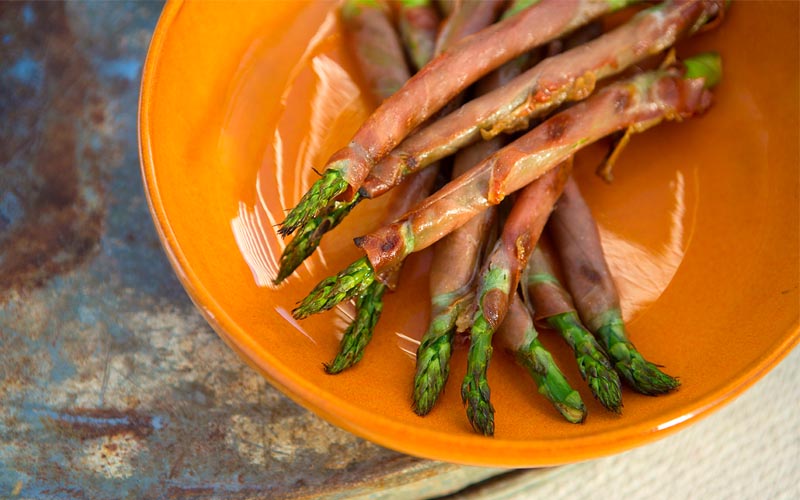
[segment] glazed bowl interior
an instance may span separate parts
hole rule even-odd
[[[271,284],[283,243],[274,232],[286,209],[295,204],[330,154],[342,147],[371,110],[357,72],[344,47],[334,2],[279,2],[195,2],[169,1],[156,30],[145,68],[140,107],[140,134],[143,176],[155,223],[178,277],[208,321],[234,350],[287,395],[335,424],[382,445],[413,455],[462,463],[497,466],[539,466],[572,462],[614,453],[654,440],[689,424],[739,394],[788,353],[798,340],[798,164],[798,4],[791,2],[744,2],[734,4],[722,26],[678,45],[678,56],[714,49],[723,55],[724,75],[711,109],[703,116],[680,123],[665,124],[634,137],[616,167],[616,180],[610,186],[593,175],[594,165],[602,151],[599,146],[580,155],[575,174],[600,226],[608,259],[620,288],[630,334],[637,348],[683,382],[678,392],[653,399],[625,389],[623,415],[608,414],[591,396],[566,348],[548,331],[540,335],[586,403],[590,413],[584,425],[567,424],[537,392],[534,384],[506,353],[495,351],[489,376],[496,413],[496,436],[490,439],[474,434],[464,414],[459,389],[467,351],[457,348],[443,398],[425,419],[413,414],[410,401],[416,348],[427,322],[429,251],[413,255],[406,264],[398,292],[386,296],[384,313],[360,365],[335,377],[325,374],[322,363],[332,360],[353,306],[345,306],[300,322],[291,319],[291,310],[316,282],[360,256],[351,239],[378,225],[386,200],[359,207],[322,245],[321,251],[280,287]]]

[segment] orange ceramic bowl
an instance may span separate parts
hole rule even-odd
[[[798,207],[798,87],[798,4],[793,2],[744,2],[734,4],[723,25],[679,46],[679,56],[712,49],[722,53],[725,74],[712,109],[702,117],[660,126],[634,138],[617,165],[615,183],[607,186],[592,174],[599,149],[581,155],[575,173],[599,221],[608,257],[620,286],[631,338],[645,355],[682,379],[681,389],[658,399],[624,391],[624,415],[611,415],[595,402],[580,378],[569,353],[549,332],[541,335],[589,407],[585,425],[566,424],[536,392],[535,386],[504,352],[496,352],[489,371],[496,416],[496,437],[487,439],[472,432],[458,395],[466,351],[455,350],[450,379],[439,405],[424,419],[410,409],[415,347],[425,328],[428,314],[427,251],[408,259],[399,290],[385,298],[384,314],[360,365],[338,376],[325,375],[322,363],[333,359],[349,312],[347,306],[295,323],[289,312],[314,283],[360,256],[350,239],[375,225],[385,203],[364,204],[324,242],[319,253],[281,288],[269,284],[282,244],[273,231],[285,209],[294,205],[329,155],[345,143],[370,110],[344,48],[333,2],[193,2],[169,1],[155,31],[144,72],[140,106],[141,169],[154,220],[174,269],[194,302],[223,339],[269,381],[299,403],[337,425],[384,446],[421,457],[488,466],[540,466],[567,463],[614,453],[655,440],[694,422],[742,392],[785,356],[798,341]]]

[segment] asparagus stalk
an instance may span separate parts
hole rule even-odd
[[[586,419],[587,411],[579,393],[573,389],[555,362],[552,356],[539,340],[530,314],[518,296],[514,294],[507,314],[496,334],[499,346],[505,349],[512,354],[519,365],[526,369],[537,385],[539,393],[549,400],[567,421],[574,423],[581,423]]]
[[[364,350],[371,339],[374,328],[381,315],[383,305],[382,296],[386,289],[385,285],[379,282],[372,282],[358,298],[356,302],[356,317],[346,330],[341,341],[339,353],[331,363],[324,365],[328,374],[336,374],[360,361],[363,356]]]
[[[568,100],[584,99],[593,91],[596,81],[618,74],[632,65],[672,45],[680,38],[694,33],[710,18],[717,14],[720,7],[716,2],[700,2],[693,0],[671,0],[639,13],[631,20],[617,29],[584,44],[548,58],[499,89],[468,102],[456,112],[414,132],[375,165],[358,191],[362,197],[373,198],[385,193],[409,174],[453,153],[471,142],[506,132],[527,128],[530,120],[549,112]]]
[[[693,33],[720,9],[717,3],[677,0],[671,3],[654,7],[640,14],[626,25],[582,48],[582,42],[587,42],[598,34],[596,29],[587,29],[585,33],[577,32],[564,40],[563,47],[570,50],[566,53],[555,55],[518,78],[512,84],[467,104],[462,110],[411,135],[396,149],[376,165],[354,197],[348,202],[335,201],[337,219],[331,223],[321,224],[313,220],[308,223],[312,227],[308,232],[317,235],[333,228],[352,208],[348,203],[355,204],[365,197],[373,198],[385,193],[411,173],[425,167],[428,163],[457,149],[463,144],[475,139],[499,123],[504,127],[512,122],[531,119],[567,98],[577,97],[568,93],[587,83],[621,70],[626,66],[672,43],[681,36]],[[504,15],[515,12],[517,6],[526,4],[531,0],[517,0]],[[519,59],[507,64],[502,68],[525,64]],[[543,99],[539,89],[546,89],[547,99]],[[608,167],[602,170],[608,178]],[[565,73],[564,67],[572,68]]]
[[[633,0],[544,0],[517,14],[461,41],[431,62],[396,93],[384,101],[355,134],[349,144],[334,154],[328,161],[323,174],[286,216],[279,233],[286,236],[304,225],[340,195],[351,198],[367,176],[373,165],[389,152],[405,137],[469,85],[488,72],[528,50],[574,29]],[[457,73],[460,78],[450,78]]]
[[[495,21],[505,4],[505,0],[484,0],[480,1],[464,1],[458,2],[450,13],[438,34],[436,41],[436,56],[467,36],[471,35],[485,28]]]
[[[486,435],[492,435],[494,430],[493,415],[487,378],[487,370],[492,352],[491,344],[492,336],[504,319],[519,283],[520,276],[552,210],[554,203],[558,198],[571,169],[571,161],[566,161],[524,188],[518,196],[505,223],[500,239],[496,243],[479,276],[476,295],[477,307],[473,317],[468,358],[467,373],[462,384],[462,399],[467,407],[467,415],[474,429]]]
[[[437,15],[426,0],[405,0],[401,5],[401,34],[405,32],[406,47],[418,71],[426,63],[436,50],[442,50],[445,45],[482,29],[494,21],[496,7],[482,2],[472,2],[465,4],[479,8],[465,8],[462,3],[448,18],[443,28],[451,35],[436,42],[435,38],[436,32],[428,29],[429,20]],[[292,241],[286,246],[282,255],[276,283],[288,277],[319,245],[324,234],[337,226],[343,219],[363,198],[356,192],[352,199],[345,201],[336,201],[318,215],[308,220]],[[397,67],[406,68],[398,51],[390,52],[373,46],[382,44],[382,40],[371,35],[379,30],[364,30],[366,23],[352,21],[345,27],[354,33],[349,37],[351,51],[371,55],[372,59],[363,57],[357,59],[365,74],[378,73],[388,64],[387,60],[395,60]],[[393,87],[386,84],[371,90],[382,100],[390,96],[380,92]],[[382,15],[383,11],[376,7],[365,11],[375,16]],[[447,112],[447,108],[460,102],[458,96],[444,109],[440,110],[440,114]],[[409,186],[404,191],[414,193],[419,187]],[[387,37],[393,37],[393,33],[385,29],[380,31]],[[389,22],[384,16],[375,21],[379,23]],[[393,71],[393,75],[402,76],[399,71]],[[376,82],[380,80],[375,77],[367,80]],[[412,18],[403,23],[403,16]],[[383,58],[379,61],[373,61],[378,56]],[[398,194],[399,199],[406,194]],[[417,180],[418,184],[425,181]],[[357,0],[363,2],[372,0]]]
[[[375,0],[346,0],[341,7],[340,16],[343,25],[348,50],[355,60],[357,68],[366,81],[369,92],[377,103],[386,99],[401,87],[411,76],[405,61],[403,49],[397,36],[385,6]],[[286,278],[318,247],[323,235],[338,225],[355,206],[358,201],[357,197],[351,202],[335,202],[316,217],[307,222],[291,242],[285,247],[281,256],[279,269],[274,282],[278,284]]]
[[[535,316],[538,324],[542,323],[559,332],[573,350],[581,375],[587,382],[594,396],[606,408],[616,413],[620,413],[622,405],[620,381],[608,358],[593,336],[581,323],[574,306],[572,299],[555,276],[552,261],[553,257],[541,243],[536,248],[528,264],[523,280],[535,312]]]
[[[704,111],[711,104],[711,95],[703,86],[706,78],[715,78],[713,66],[691,78],[684,77],[685,69],[681,64],[666,69],[649,72],[609,85],[592,97],[552,117],[450,183],[393,223],[355,240],[368,256],[354,263],[352,271],[346,270],[333,278],[333,284],[338,278],[347,282],[381,279],[410,253],[426,248],[465,223],[476,214],[500,202],[507,195],[523,187],[550,170],[582,148],[608,134],[633,126],[645,130],[665,120],[680,120]],[[337,298],[344,300],[340,287],[334,287],[329,278],[320,283],[296,309],[303,317],[333,306]]]
[[[381,73],[386,66],[393,69],[388,73],[398,78],[409,78],[409,73],[397,35],[384,11],[373,9],[363,9],[362,14],[353,17],[361,22],[351,22],[348,28],[352,30],[350,46],[365,74]],[[356,314],[353,321],[344,332],[336,358],[324,367],[329,374],[336,374],[360,361],[382,312],[383,304],[382,299],[387,287],[394,288],[399,274],[399,268],[384,282],[374,281],[368,284],[364,290],[356,295]],[[414,204],[429,194],[433,186],[437,172],[432,168],[430,172],[421,172],[406,182],[389,207],[388,214],[389,220],[405,212]],[[430,57],[433,53],[424,54],[425,36],[429,36],[428,45],[433,46],[435,32],[425,31],[426,26],[412,23],[406,27],[406,34],[419,44],[407,48],[421,57]],[[331,212],[322,218],[319,228],[338,223],[341,219],[340,214],[348,212],[355,205],[337,202]],[[385,85],[385,77],[371,79],[373,94],[384,100],[399,87],[395,85]],[[313,251],[324,231],[314,231],[310,238],[300,238],[299,243],[307,242],[303,252]],[[432,9],[428,16],[434,18],[433,24],[437,24],[438,16]],[[283,255],[294,256],[300,252],[290,252]],[[301,232],[291,243],[297,242]],[[359,52],[367,55],[358,58]],[[371,26],[369,22],[374,22],[378,26]],[[318,222],[316,218],[309,222]],[[374,37],[377,32],[381,37]]]
[[[434,57],[436,44],[436,38],[440,20],[438,12],[431,0],[400,0],[398,22],[400,34],[407,53],[413,66],[418,70]]]
[[[525,186],[582,148],[611,133],[632,127],[645,130],[665,120],[683,119],[703,111],[710,105],[712,95],[703,88],[703,78],[683,79],[684,68],[681,64],[666,69],[647,72],[609,85],[592,97],[557,114],[444,187],[397,221],[357,239],[356,244],[364,250],[378,275],[400,262],[410,253],[425,248],[464,223],[477,213],[500,202],[507,195]]]
[[[348,50],[355,60],[357,67],[365,79],[369,90],[377,104],[388,98],[402,87],[411,76],[405,63],[404,50],[396,32],[386,5],[376,0],[345,0],[340,10],[340,17],[343,27]]]
[[[655,365],[645,359],[628,339],[622,319],[618,293],[604,257],[597,227],[589,209],[582,197],[576,183],[572,181],[567,185],[548,226],[563,264],[564,277],[581,318],[586,326],[594,333],[609,355],[615,367],[625,380],[636,390],[644,394],[655,395],[668,392],[678,387],[678,380],[664,373]]]
[[[430,274],[431,310],[431,320],[417,350],[412,409],[421,417],[431,411],[442,391],[449,375],[449,362],[452,350],[452,341],[460,320],[472,303],[473,285],[495,216],[495,210],[490,208],[477,215],[436,244]],[[481,27],[474,19],[489,23],[496,15],[496,2],[470,2],[460,4],[458,9],[450,17],[446,26],[454,24],[472,32]],[[487,141],[475,143],[456,154],[452,176],[457,177],[501,148],[506,141],[500,136]],[[482,95],[505,84],[521,72],[525,56],[521,56],[505,64],[476,83],[476,94]],[[449,35],[439,37],[440,42],[452,39],[455,28],[442,29]],[[457,19],[467,10],[471,11],[473,22]],[[504,16],[517,5],[530,0],[514,0]]]
[[[459,320],[472,303],[473,284],[495,217],[494,207],[482,212],[436,244],[430,273],[431,309],[431,320],[418,348],[417,353],[413,397],[413,409],[419,415],[425,415],[431,411],[443,389],[449,374],[449,364],[453,339]],[[459,175],[501,147],[501,138],[495,138],[489,141],[474,144],[456,154],[453,176]]]

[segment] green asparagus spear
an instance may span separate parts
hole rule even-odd
[[[572,162],[568,160],[525,187],[517,197],[505,223],[501,235],[484,265],[478,280],[476,306],[470,336],[471,343],[468,358],[467,374],[462,385],[462,398],[467,406],[467,415],[476,431],[489,435],[493,434],[493,413],[489,399],[490,393],[486,376],[486,370],[492,353],[491,340],[494,333],[504,320],[516,291],[522,273],[568,176]]]
[[[353,16],[346,26],[353,31],[350,35],[351,49],[355,54],[363,73],[367,75],[373,93],[382,100],[387,98],[408,79],[409,74],[396,33],[384,12],[379,10],[366,10],[362,16]],[[387,286],[384,282],[373,281],[362,293],[356,295],[356,317],[343,334],[339,352],[333,362],[325,366],[329,374],[338,373],[360,361],[381,315],[383,305],[382,298]],[[403,29],[407,50],[418,58],[417,63],[422,64],[432,56],[438,15],[430,5],[422,5],[419,0],[407,0],[403,5],[404,15],[408,17]],[[358,194],[349,202],[338,202],[323,215],[309,221],[293,241],[298,244],[283,255],[293,257],[292,268],[296,267],[317,246],[323,234],[339,223],[358,201]],[[432,169],[408,180],[400,190],[405,190],[389,207],[390,219],[407,211],[409,207],[426,196],[433,186],[437,171]],[[394,283],[399,273],[399,266],[386,281]],[[317,228],[306,238],[308,225]]]
[[[432,298],[430,323],[421,341],[417,354],[412,407],[418,415],[423,416],[430,412],[443,389],[449,374],[449,363],[457,320],[472,302],[473,282],[495,218],[495,211],[490,209],[483,212],[439,242],[435,248],[430,279],[430,286]],[[450,15],[439,39],[439,43],[445,43],[464,34],[472,33],[494,19],[500,4],[496,2],[462,5]],[[457,177],[502,147],[507,141],[505,137],[496,137],[490,140],[475,143],[456,153],[452,176]],[[479,81],[475,90],[479,96],[502,86],[520,73],[526,56],[522,56],[505,64]],[[531,0],[515,0],[509,8],[513,10],[515,5]]]
[[[669,392],[679,387],[680,383],[677,379],[664,373],[654,364],[645,359],[628,339],[626,334],[623,320],[619,309],[614,309],[607,312],[601,321],[602,326],[596,330],[597,335],[614,362],[614,366],[631,386],[640,393],[648,395],[657,395]]]
[[[318,247],[324,234],[336,227],[355,206],[360,198],[357,194],[351,202],[335,202],[333,209],[310,220],[294,237],[285,247],[280,258],[279,270],[273,283],[278,284],[288,277]]]
[[[523,284],[527,289],[527,295],[535,311],[538,324],[544,324],[560,333],[573,350],[581,375],[587,382],[594,396],[609,410],[619,413],[622,407],[620,380],[605,353],[592,335],[581,323],[571,298],[554,274],[553,256],[540,241],[528,262]]]
[[[574,352],[581,376],[587,381],[592,392],[604,407],[616,413],[620,413],[622,406],[620,380],[610,363],[595,339],[583,326],[575,312],[567,312],[548,318],[547,321],[550,326],[559,332]]]
[[[500,65],[533,48],[574,29],[620,6],[621,1],[628,3],[636,0],[580,0],[570,5],[566,16],[562,3],[558,1],[541,2],[462,41],[436,58],[374,112],[356,133],[348,145],[335,153],[328,161],[323,175],[288,214],[279,231],[284,236],[290,234],[317,215],[339,196],[351,197],[360,187],[374,165],[411,132],[472,83]],[[443,79],[442,75],[458,74],[459,78]]]
[[[620,310],[619,296],[604,256],[596,223],[574,180],[569,180],[548,226],[560,256],[566,282],[581,318],[590,331],[594,332],[610,357],[615,368],[632,387],[641,393],[652,395],[668,392],[678,387],[679,381],[663,373],[652,363],[646,361],[627,338]]]
[[[424,336],[417,351],[416,372],[414,382],[413,405],[414,412],[421,416],[428,414],[432,409],[443,389],[449,374],[449,365],[452,349],[452,343],[456,328],[457,317],[461,312],[457,305],[440,313],[434,318]]]
[[[468,418],[474,430],[491,437],[494,433],[494,408],[490,401],[490,388],[488,384],[487,371],[492,352],[491,340],[494,329],[482,314],[473,319],[471,331],[471,340],[468,358],[467,372],[462,383],[461,396],[466,408]]]
[[[415,209],[393,223],[356,240],[356,244],[367,252],[367,257],[360,259],[339,274],[320,283],[294,312],[298,318],[327,309],[359,292],[375,278],[376,269],[381,274],[398,266],[408,254],[426,248],[462,225],[476,214],[498,203],[507,195],[519,189],[550,170],[581,148],[615,131],[637,125],[643,130],[656,125],[666,119],[681,119],[706,110],[710,104],[711,96],[703,87],[703,80],[714,75],[704,75],[689,79],[683,78],[679,67],[644,74],[608,86],[593,97],[556,115],[477,166],[424,201]],[[558,131],[558,137],[554,138],[553,131]],[[566,122],[574,124],[565,129]],[[458,205],[462,210],[451,210]],[[339,278],[344,283],[336,285]]]
[[[480,264],[480,260],[485,251],[495,219],[496,211],[493,207],[478,215],[436,244],[429,280],[431,295],[431,319],[417,352],[413,399],[413,409],[419,415],[425,415],[430,412],[443,389],[449,374],[449,362],[452,349],[452,342],[459,318],[472,303],[473,285]],[[453,176],[461,175],[478,162],[499,149],[503,143],[503,138],[497,137],[487,141],[474,144],[457,153],[453,170]]]
[[[356,302],[356,317],[346,330],[340,344],[340,350],[335,359],[329,364],[324,365],[328,374],[336,374],[357,363],[363,357],[364,349],[371,339],[374,328],[381,314],[383,306],[382,297],[387,286],[379,282],[372,282],[358,298]]]
[[[439,15],[431,0],[400,0],[399,15],[398,21],[401,38],[411,61],[416,70],[420,69],[433,57],[435,50],[436,38],[439,22]]]
[[[587,411],[579,393],[573,389],[556,364],[551,354],[540,342],[531,316],[527,308],[523,304],[518,294],[514,294],[508,313],[497,332],[498,344],[514,355],[518,364],[527,370],[536,383],[540,394],[550,401],[566,420],[572,423],[581,423],[586,419]]]
[[[355,261],[343,271],[320,282],[301,302],[292,312],[295,318],[302,319],[317,313],[328,310],[343,301],[355,296],[364,294],[375,278],[375,274],[367,258],[364,257]]]

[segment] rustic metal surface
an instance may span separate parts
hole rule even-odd
[[[142,62],[162,4],[154,2],[4,3],[0,3],[0,334],[0,497],[43,498],[236,498],[372,495],[405,485],[406,495],[439,495],[498,472],[488,469],[466,468],[415,459],[380,448],[333,427],[291,402],[235,357],[203,321],[183,291],[163,255],[147,209],[139,174],[136,132],[137,101]]]

